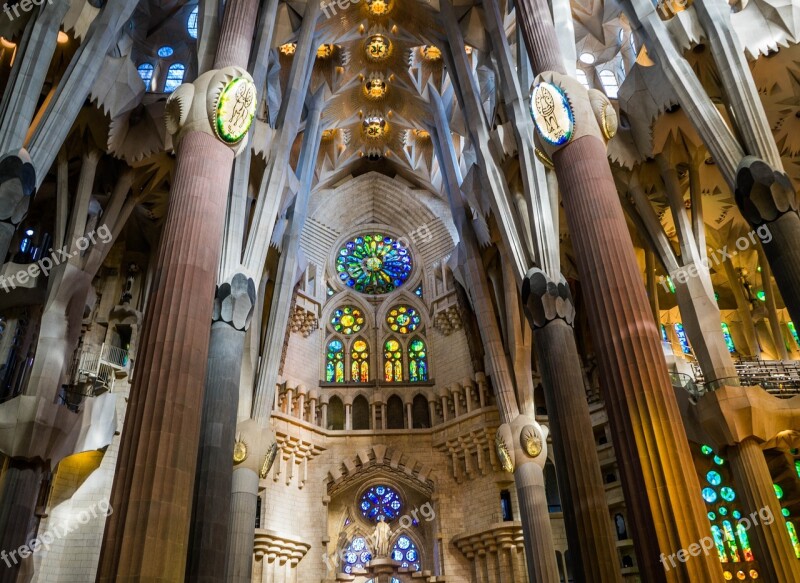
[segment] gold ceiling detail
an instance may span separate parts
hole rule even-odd
[[[321,136],[322,141],[329,141],[333,140],[336,134],[337,130],[335,129],[326,129],[328,130],[323,130]]]
[[[321,44],[317,50],[317,58],[322,59],[328,58],[333,54],[334,50],[334,44]]]
[[[420,50],[421,55],[424,60],[429,61],[437,61],[441,60],[442,56],[441,50],[432,45],[424,45]]]
[[[365,138],[373,140],[385,137],[388,127],[386,120],[382,117],[378,115],[370,115],[363,120],[362,125],[362,131]]]
[[[368,12],[374,16],[382,16],[387,14],[393,9],[394,5],[394,0],[366,0],[366,5]]]
[[[413,134],[417,140],[423,140],[428,139],[430,138],[430,134],[428,131],[420,129],[416,129],[412,130]]]
[[[367,58],[372,61],[377,62],[386,60],[390,55],[392,51],[392,44],[390,40],[381,34],[373,34],[366,40],[365,50]]]
[[[279,49],[280,53],[288,56],[293,55],[296,51],[296,43],[290,42],[291,43],[286,43],[280,46]]]
[[[378,100],[384,98],[388,91],[388,85],[382,73],[371,73],[364,86],[364,93],[367,98],[371,100]]]

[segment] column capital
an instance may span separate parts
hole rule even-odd
[[[230,280],[217,285],[212,316],[212,322],[224,322],[236,329],[244,331],[248,328],[252,317],[256,300],[256,291],[253,279],[239,273],[235,273]]]
[[[742,213],[751,225],[757,226],[773,222],[785,214],[791,212],[797,213],[796,192],[789,178],[784,172],[773,169],[764,161],[754,156],[745,156],[737,168],[735,195],[736,201]]]
[[[499,427],[495,436],[495,448],[504,471],[512,472],[518,467],[528,463],[534,463],[543,468],[547,460],[547,437],[550,431],[546,426],[542,426],[529,416],[519,415],[509,424],[504,424]]]
[[[523,279],[522,296],[525,314],[529,322],[534,329],[543,328],[556,319],[561,319],[570,326],[574,324],[575,311],[569,287],[562,275],[559,282],[555,282],[539,268],[531,268]]]
[[[247,134],[254,118],[258,102],[257,91],[252,78],[246,70],[237,66],[229,66],[218,70],[211,70],[199,76],[193,82],[180,85],[168,98],[165,110],[165,120],[167,131],[174,136],[173,140],[176,148],[184,136],[190,132],[201,132],[213,136],[233,150],[236,156],[244,149],[247,142]]]

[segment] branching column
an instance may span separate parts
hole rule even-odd
[[[227,60],[216,60],[216,69],[203,74],[192,83],[178,88],[167,103],[167,127],[175,136],[177,155],[167,217],[162,234],[151,295],[145,317],[139,362],[131,392],[111,500],[114,511],[106,525],[97,581],[120,583],[147,581],[177,583],[184,580],[207,363],[210,325],[230,177],[235,151],[230,144],[240,148],[255,110],[255,88],[245,70],[258,4],[255,0],[231,0],[227,5],[221,38],[236,46],[220,47]],[[210,99],[209,94],[218,96],[235,82],[241,91],[245,116],[224,109],[225,99]],[[209,121],[213,117],[224,130],[217,136]]]
[[[633,250],[633,246],[608,163],[606,149],[597,122],[598,112],[592,109],[583,85],[564,74],[555,31],[547,2],[540,0],[520,0],[517,4],[517,16],[527,42],[528,53],[539,81],[551,84],[542,88],[554,101],[563,96],[575,119],[569,132],[559,135],[537,122],[538,133],[552,137],[558,146],[546,149],[554,162],[583,287],[587,290],[587,306],[604,389],[622,473],[625,496],[632,512],[639,567],[643,580],[654,583],[661,581],[721,581],[722,570],[716,557],[698,557],[667,573],[658,560],[661,552],[674,553],[706,536],[709,526],[699,493],[700,487],[696,474],[685,470],[692,467],[692,459],[661,348],[660,337],[652,317]],[[542,96],[543,102],[536,108],[540,115],[547,116],[547,96]]]
[[[534,343],[543,383],[549,423],[553,436],[558,481],[560,485],[569,545],[580,558],[572,563],[577,581],[618,582],[622,580],[601,471],[594,440],[586,437],[593,435],[591,418],[585,392],[582,368],[575,341],[573,326],[575,311],[568,285],[563,278],[557,285],[540,270],[532,268],[523,284],[523,298],[527,316],[534,331]]]

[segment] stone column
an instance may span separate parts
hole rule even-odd
[[[520,0],[515,6],[540,91],[547,92],[553,100],[564,98],[575,119],[569,122],[569,133],[552,135],[546,126],[537,124],[538,142],[554,163],[583,288],[587,291],[587,309],[601,372],[602,383],[623,478],[623,487],[627,504],[634,509],[633,522],[641,578],[651,583],[666,581],[721,581],[722,569],[716,557],[699,557],[666,574],[658,559],[661,553],[687,547],[707,534],[708,524],[696,473],[685,471],[693,462],[656,329],[633,250],[633,245],[609,166],[603,135],[597,121],[610,105],[603,100],[592,105],[586,90],[578,81],[564,74],[555,31],[547,2],[543,0]],[[544,145],[546,135],[561,145]]]
[[[344,404],[345,408],[345,430],[352,430],[352,402],[347,402]]]
[[[198,454],[209,341],[209,322],[212,311],[230,177],[235,150],[216,136],[208,119],[224,112],[209,111],[208,93],[220,91],[235,78],[250,80],[246,70],[219,62],[224,68],[204,73],[189,86],[178,87],[167,103],[167,127],[174,135],[177,155],[168,212],[161,238],[154,279],[144,323],[139,361],[130,397],[111,499],[114,510],[107,523],[98,571],[98,582],[130,583],[141,581],[178,583],[185,579],[192,503]],[[248,46],[236,54],[248,54],[258,3],[254,0],[233,0],[227,4],[223,30],[231,26],[240,32],[234,36]],[[249,119],[235,129],[246,133]],[[234,147],[243,148],[241,140]]]
[[[577,581],[610,582],[621,582],[621,574],[596,447],[593,439],[586,437],[593,435],[591,418],[585,393],[582,366],[575,341],[573,327],[575,311],[568,285],[564,279],[556,284],[540,269],[531,269],[524,282],[522,295],[527,317],[534,331],[534,345],[542,378],[550,428],[552,431],[558,481],[561,486],[561,495],[568,541],[572,553],[574,574]]]
[[[742,329],[747,344],[750,351],[749,355],[760,358],[761,352],[750,308],[750,305],[744,295],[741,283],[731,260],[728,257],[723,263],[728,281],[737,304],[737,310],[742,321]]]
[[[514,474],[524,532],[539,533],[535,536],[525,536],[526,556],[528,560],[528,575],[531,583],[549,583],[560,581],[554,555],[550,556],[553,551],[551,545],[542,545],[538,544],[544,537],[552,537],[552,533],[549,516],[545,513],[537,511],[541,508],[546,508],[547,504],[542,466],[532,462],[523,464],[515,469]],[[534,565],[540,565],[535,570]]]
[[[740,443],[727,449],[727,456],[730,463],[736,489],[743,506],[743,518],[750,516],[752,526],[748,532],[753,551],[759,562],[761,578],[767,583],[782,583],[790,581],[800,581],[800,562],[796,558],[785,527],[785,522],[781,513],[781,506],[773,488],[773,481],[762,450],[755,437],[749,437]],[[769,525],[757,514],[766,508],[774,519]],[[755,514],[754,521],[751,514]]]
[[[321,402],[321,426],[324,430],[328,428],[328,422],[327,411],[328,403],[326,399]]]
[[[772,284],[772,274],[770,265],[766,258],[762,248],[758,247],[759,264],[761,268],[761,275],[768,317],[777,353],[777,357],[784,362],[789,360],[788,351],[781,327],[777,311],[775,290]]]
[[[230,508],[230,533],[227,550],[228,561],[225,567],[225,576],[217,581],[225,581],[229,583],[250,583],[252,576],[252,557],[254,546],[255,517],[256,517],[259,477],[255,472],[247,468],[240,468],[233,471],[231,503]]]
[[[413,428],[412,405],[409,401],[405,404],[406,406],[406,419],[407,429],[411,429]]]
[[[767,164],[756,158],[749,156],[743,159],[737,173],[736,202],[748,223],[755,229],[761,241],[765,256],[769,262],[778,287],[793,321],[800,322],[800,251],[800,214],[798,214],[797,195],[789,178],[785,173],[772,170]]]
[[[40,485],[45,467],[40,463],[11,458],[5,471],[0,478],[0,534],[0,551],[9,552],[28,543],[28,537],[31,532],[32,521],[40,489]],[[22,560],[18,553],[8,558],[4,557],[5,564],[0,564],[0,583],[16,583]]]
[[[240,371],[246,333],[255,304],[256,290],[253,280],[241,274],[235,274],[231,280],[218,286],[214,303],[200,440],[186,578],[199,583],[224,580],[230,510],[233,456],[238,405]]]

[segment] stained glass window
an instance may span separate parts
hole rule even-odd
[[[791,521],[787,521],[786,524],[790,539],[792,545],[797,558],[800,558],[800,539],[798,539],[798,535],[796,529],[794,525]]]
[[[719,486],[722,480],[721,476],[718,472],[714,471],[709,471],[707,474],[707,481],[713,486]]]
[[[798,346],[800,346],[800,336],[799,336],[795,326],[791,320],[787,324],[788,329],[789,329],[791,334]]]
[[[723,536],[720,527],[716,525],[712,525],[711,530],[715,545],[721,562],[724,563],[728,562],[728,558],[725,549]]]
[[[395,338],[390,338],[385,342],[384,349],[384,377],[387,382],[398,382],[403,380],[402,358],[401,347],[400,343]]]
[[[728,349],[730,353],[734,353],[736,350],[735,345],[732,338],[728,324],[723,322],[721,325],[725,342]]]
[[[401,514],[403,503],[399,495],[394,489],[389,486],[383,485],[378,485],[368,489],[361,497],[360,507],[363,517],[372,522],[376,523],[382,520],[388,523],[398,518]]]
[[[412,261],[409,251],[401,244],[391,237],[378,234],[371,234],[357,237],[347,243],[339,252],[336,263],[336,269],[343,283],[361,293],[376,295],[388,293],[404,284],[412,270]]]
[[[669,343],[669,339],[667,334],[666,327],[662,324],[660,325],[662,341],[665,343]]]
[[[343,554],[344,564],[343,571],[348,574],[354,571],[364,571],[368,562],[371,560],[372,556],[365,538],[361,536],[355,536]]]
[[[685,354],[691,354],[691,349],[686,335],[682,323],[678,322],[679,323],[674,324],[674,328],[682,349]]]
[[[328,343],[326,359],[326,381],[340,383],[344,382],[344,345],[339,339],[333,339]]]
[[[137,68],[137,70],[148,91],[151,89],[151,83],[154,72],[154,66],[150,63],[141,63]]]
[[[415,296],[416,294],[419,298],[423,298],[423,286],[421,283],[415,290]],[[800,341],[798,341],[798,344],[800,344]]]
[[[745,561],[750,562],[754,561],[754,557],[747,533],[747,531],[742,523],[737,523],[736,530],[740,545],[741,546]]]
[[[175,63],[169,67],[165,84],[164,92],[168,93],[173,91],[183,83],[185,68],[183,64]]]
[[[409,361],[409,378],[411,382],[428,381],[427,353],[424,341],[417,337],[410,342],[408,347]]]
[[[419,561],[419,553],[415,544],[407,535],[401,535],[397,540],[393,546],[391,554],[392,560],[400,562],[401,568],[408,568],[418,572],[422,569]]]
[[[733,562],[740,562],[740,557],[732,526],[730,521],[724,519],[723,526],[724,537]]]
[[[171,46],[163,46],[159,48],[157,52],[158,56],[164,58],[172,56],[174,52]]]
[[[198,35],[198,7],[196,6],[191,12],[188,19],[187,24],[187,30],[190,37],[196,39]]]
[[[796,460],[795,463],[795,469],[798,476],[799,478],[800,476],[800,460]]]
[[[720,489],[720,494],[723,499],[728,502],[732,502],[736,497],[735,493],[733,489],[729,487],[724,487]]]
[[[358,332],[362,329],[364,322],[364,317],[360,309],[353,306],[344,306],[335,310],[332,315],[330,322],[335,331],[346,335],[350,335]]]
[[[707,487],[703,489],[701,493],[704,500],[709,504],[713,504],[717,499],[717,494],[715,490]]]
[[[391,309],[387,316],[386,321],[392,331],[402,334],[410,333],[417,329],[420,324],[420,317],[415,309],[412,307],[401,305]]]
[[[354,382],[369,382],[369,352],[367,342],[358,337],[353,343],[351,353],[351,380]]]

